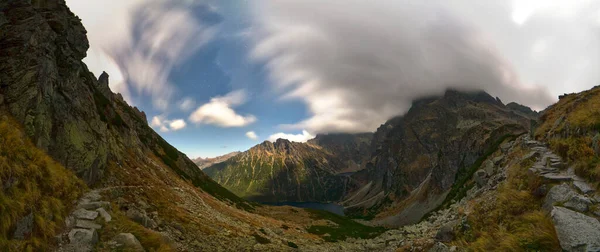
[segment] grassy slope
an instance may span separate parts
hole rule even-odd
[[[17,251],[32,250],[46,250],[49,242],[63,224],[71,206],[71,202],[79,197],[87,186],[71,172],[50,158],[42,151],[36,148],[24,135],[19,124],[10,119],[3,117],[0,121],[0,179],[1,183],[0,196],[0,248],[6,248]],[[18,221],[32,212],[34,219],[33,232],[24,240],[17,240],[11,239],[15,228]]]
[[[591,181],[600,181],[600,157],[597,150],[600,144],[600,86],[577,94],[571,94],[560,99],[559,102],[551,106],[542,114],[541,119],[542,122],[536,132],[536,138],[548,142],[552,150],[564,158],[573,163],[577,174]]]
[[[459,231],[455,244],[462,247],[466,247],[473,251],[559,251],[560,248],[552,222],[548,214],[540,209],[544,198],[534,196],[533,192],[541,185],[541,180],[537,177],[531,177],[527,175],[527,170],[534,162],[530,158],[519,163],[514,163],[508,168],[506,181],[492,195],[493,200],[489,200],[487,197],[471,203],[472,209],[468,217],[470,228]],[[520,160],[525,153],[522,149],[517,149],[508,156],[508,160]]]

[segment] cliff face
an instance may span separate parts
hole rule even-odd
[[[529,126],[529,118],[507,108],[498,100],[483,92],[461,92],[450,90],[441,97],[425,98],[414,102],[410,110],[404,116],[391,119],[379,128],[374,135],[371,145],[374,150],[370,162],[366,165],[366,169],[352,176],[353,180],[362,182],[362,187],[349,195],[344,202],[350,213],[359,216],[375,217],[375,222],[384,225],[397,226],[419,221],[422,216],[442,203],[457,179],[464,173],[496,142],[506,135],[518,135],[526,132]]]
[[[321,202],[336,201],[341,198],[348,187],[352,187],[353,183],[345,176],[336,176],[335,174],[345,169],[345,163],[341,160],[319,146],[303,143],[291,142],[287,140],[279,139],[274,143],[266,141],[222,163],[203,169],[207,174],[219,183],[239,196],[256,201],[272,202],[283,201],[308,202]]]
[[[371,155],[371,141],[373,137],[373,133],[346,134],[344,133],[335,133],[331,134],[318,134],[315,138],[308,141],[309,144],[320,146],[325,151],[335,156],[344,163],[344,168],[336,172],[340,173],[348,173],[355,172],[364,168]]]

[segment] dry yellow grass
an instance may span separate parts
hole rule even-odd
[[[475,203],[468,219],[472,229],[459,233],[456,245],[467,247],[474,251],[561,251],[554,227],[548,214],[541,210],[542,199],[535,197],[532,193],[542,182],[538,179],[532,178],[527,175],[527,168],[531,165],[531,161],[520,164],[515,164],[508,168],[507,180],[497,191],[495,199],[483,200]],[[515,153],[523,153],[518,149]]]
[[[0,122],[0,247],[15,251],[34,250],[47,250],[51,239],[59,230],[64,223],[64,219],[71,207],[71,202],[79,197],[87,186],[71,172],[50,158],[42,151],[36,148],[23,134],[20,125],[11,119],[7,119]],[[23,240],[17,240],[11,239],[18,220],[33,213],[33,231]]]

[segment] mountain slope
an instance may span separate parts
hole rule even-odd
[[[241,197],[257,201],[271,202],[282,201],[309,202],[315,201],[322,202],[335,201],[340,199],[348,187],[353,186],[346,176],[336,176],[335,174],[345,169],[345,163],[319,146],[309,144],[293,142],[279,138],[275,143],[266,141],[222,163],[203,169],[207,174],[225,187]]]
[[[440,97],[430,97],[415,101],[409,111],[404,116],[393,118],[380,127],[376,132],[371,145],[374,149],[371,159],[364,170],[351,176],[354,180],[362,182],[362,187],[345,199],[344,203],[351,214],[370,218],[375,217],[373,224],[395,226],[418,222],[423,215],[440,205],[451,192],[450,197],[454,196],[450,189],[461,187],[454,182],[460,182],[462,177],[471,177],[470,168],[481,157],[506,136],[523,134],[528,131],[530,119],[506,107],[498,100],[483,92],[462,92],[450,90]]]
[[[321,240],[318,235],[306,235],[305,226],[319,219],[312,218],[302,210],[285,207],[264,209],[260,206],[246,202],[216,183],[202,172],[190,159],[170,145],[149,127],[144,113],[128,105],[119,94],[113,94],[108,87],[109,76],[105,74],[95,77],[81,60],[85,57],[88,46],[85,30],[80,21],[68,8],[63,0],[15,0],[0,2],[0,111],[9,114],[23,130],[24,134],[36,147],[73,172],[99,195],[97,200],[110,203],[113,219],[110,223],[96,223],[87,229],[91,234],[99,224],[98,238],[87,241],[100,251],[111,251],[111,241],[119,231],[132,233],[146,250],[170,249],[183,251],[248,250],[256,246],[258,250],[289,250],[291,244],[303,245]],[[267,211],[295,212],[302,217],[300,222],[277,220],[254,213]],[[10,219],[2,222],[12,231],[13,223],[30,210],[8,208]],[[61,214],[42,216],[70,229],[74,223],[58,221]],[[45,237],[35,242],[54,244],[54,234],[48,230]],[[78,242],[72,237],[63,237],[60,242]],[[37,181],[30,186],[44,188],[44,181]],[[9,243],[19,243],[15,238],[4,234]],[[64,183],[64,189],[73,188],[67,183],[77,183],[75,179]],[[29,201],[24,199],[17,203],[21,207]],[[69,192],[76,196],[77,188]],[[52,186],[60,187],[59,183]]]
[[[203,169],[212,165],[223,162],[241,153],[242,152],[237,151],[236,152],[232,152],[221,156],[219,156],[212,158],[204,158],[198,157],[198,158],[191,160],[201,169]]]

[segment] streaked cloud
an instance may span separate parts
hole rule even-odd
[[[252,115],[240,115],[235,112],[234,107],[244,104],[247,98],[246,96],[246,92],[242,90],[237,90],[229,93],[224,96],[212,97],[209,102],[200,106],[190,115],[189,120],[194,123],[199,125],[202,124],[208,124],[223,127],[242,127],[253,123],[258,119]]]
[[[590,1],[583,1],[588,8],[569,8],[576,14],[559,22],[551,7],[524,7],[513,16],[513,2],[492,0],[426,1],[409,0],[403,1],[319,0],[292,0],[286,1],[266,0],[258,3],[255,9],[255,25],[251,32],[255,42],[251,57],[265,64],[276,89],[283,99],[295,99],[303,101],[311,114],[307,119],[290,125],[284,125],[286,129],[306,129],[312,133],[373,131],[386,120],[407,110],[413,100],[422,96],[442,93],[449,87],[465,90],[482,89],[506,101],[514,101],[540,109],[554,102],[558,93],[572,89],[574,84],[590,87],[598,83],[599,59],[591,59],[589,55],[598,55],[598,38],[594,36],[591,14],[597,5]],[[552,41],[535,45],[535,41],[545,37]],[[577,70],[577,64],[587,62],[584,70]]]
[[[195,105],[195,101],[194,99],[190,97],[187,97],[180,101],[179,101],[178,105],[180,110],[184,111],[188,111],[192,109],[193,109],[194,105]]]
[[[205,1],[130,0],[126,1],[116,0],[68,0],[69,7],[82,18],[82,22],[87,29],[91,47],[88,56],[85,61],[93,72],[98,75],[103,71],[107,71],[111,77],[110,87],[113,91],[121,93],[131,103],[135,103],[135,99],[150,99],[155,108],[165,111],[176,93],[176,86],[169,82],[169,75],[173,68],[184,61],[213,39],[218,29],[218,25],[203,23],[192,10],[199,8],[203,8],[214,11]]]

